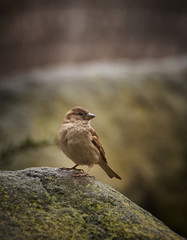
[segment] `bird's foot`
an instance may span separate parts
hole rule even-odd
[[[62,170],[66,170],[71,171],[69,170],[74,170],[82,172],[84,172],[84,170],[82,169],[78,169],[74,167],[69,168],[63,167],[58,169]]]
[[[74,174],[73,177],[94,177],[95,179],[95,177],[88,174],[87,172],[82,172],[84,173]]]

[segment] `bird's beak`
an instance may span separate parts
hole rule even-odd
[[[95,117],[95,115],[91,113],[88,113],[86,117],[87,119],[88,120],[89,120]]]

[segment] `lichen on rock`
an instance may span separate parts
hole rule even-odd
[[[55,239],[53,240],[61,239],[65,240],[74,239],[111,239],[115,240],[126,239],[183,239],[171,230],[160,221],[112,188],[98,181],[94,177],[73,178],[74,171],[63,171],[56,168],[43,167],[41,168],[32,168],[16,171],[0,171],[0,240],[28,239]]]

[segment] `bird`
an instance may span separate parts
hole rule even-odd
[[[83,107],[78,107],[73,108],[68,111],[62,123],[58,134],[59,142],[60,147],[64,154],[76,164],[70,168],[59,168],[62,170],[80,170],[81,172],[74,175],[78,177],[87,176],[89,171],[93,166],[93,165],[98,164],[106,173],[110,178],[114,178],[121,179],[119,175],[109,167],[107,160],[105,156],[105,152],[101,144],[98,136],[94,129],[90,126],[90,120],[96,116]],[[76,169],[80,165],[87,165],[88,167],[85,172],[81,169]]]

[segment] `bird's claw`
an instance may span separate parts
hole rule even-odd
[[[63,167],[58,169],[63,170],[68,170],[66,171],[74,170],[82,172],[84,172],[84,170],[83,169],[71,168],[70,168]]]
[[[74,173],[72,177],[90,177],[95,178],[95,177],[88,174],[88,173],[82,172],[84,173],[75,174]]]
[[[61,167],[63,168],[59,168],[59,170],[72,170],[72,168],[71,168]]]

